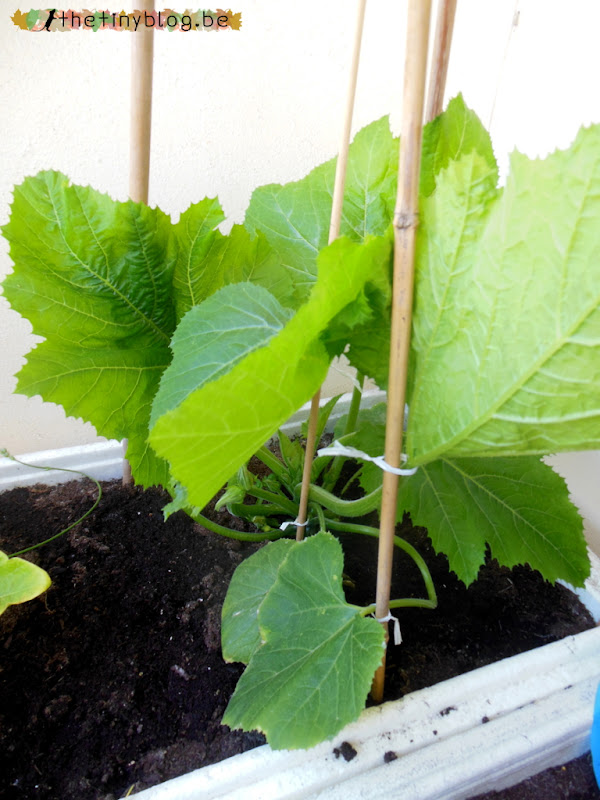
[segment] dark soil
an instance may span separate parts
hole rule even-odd
[[[219,722],[243,667],[223,664],[220,654],[219,627],[221,607],[232,570],[258,547],[210,534],[180,512],[163,523],[162,508],[168,498],[160,491],[125,490],[114,481],[105,485],[100,507],[78,527],[27,557],[49,570],[54,584],[42,598],[8,609],[0,619],[0,748],[5,762],[0,772],[0,798],[14,800],[111,800],[229,756],[262,743],[261,735],[231,732]],[[429,564],[439,596],[439,610],[404,610],[401,615],[403,646],[389,648],[386,700],[491,662],[592,627],[591,617],[568,590],[547,585],[538,574],[522,567],[511,571],[489,563],[468,591],[447,569],[446,559],[431,552],[426,535],[406,522],[401,533],[415,544]],[[76,482],[55,487],[19,488],[0,495],[0,548],[11,553],[47,537],[76,520],[95,500],[95,486]],[[600,798],[587,756],[559,769],[537,787],[490,795],[503,800]],[[350,603],[373,602],[376,542],[359,536],[343,536]],[[421,578],[413,564],[400,554],[395,563],[393,597],[425,596]]]

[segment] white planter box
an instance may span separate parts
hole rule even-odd
[[[333,740],[306,751],[272,751],[268,744],[131,796],[137,800],[344,800],[454,800],[509,786],[548,767],[566,762],[588,751],[596,688],[600,682],[600,627],[462,675],[381,706],[365,710],[358,721],[348,726]],[[597,610],[600,602],[600,561],[593,555],[594,573],[581,597]],[[334,753],[344,741],[352,745],[357,755],[349,761]],[[391,752],[397,757],[389,762],[385,756]]]
[[[511,785],[548,767],[566,762],[587,751],[596,690],[600,681],[600,627],[465,674],[367,711],[333,740],[306,751],[273,751],[266,745],[131,796],[137,800],[359,800],[456,800]],[[80,469],[101,479],[119,477],[122,471],[120,443],[109,443],[31,454],[22,458],[30,463]],[[0,459],[0,491],[37,482],[51,483],[71,479],[70,473],[40,473]],[[592,554],[593,574],[581,596],[595,618],[600,620],[600,561]],[[357,753],[349,762],[333,751],[347,741]]]

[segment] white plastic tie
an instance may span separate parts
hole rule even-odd
[[[304,527],[308,524],[308,520],[304,522],[299,522],[297,518],[296,520],[292,521],[286,521],[280,524],[280,530],[285,531],[288,527],[292,526],[299,527]]]
[[[384,471],[388,472],[401,476],[409,476],[417,473],[418,467],[407,469],[393,467],[386,462],[383,456],[372,457],[366,453],[355,448],[346,446],[335,440],[331,446],[317,450],[317,456],[343,456],[365,460],[373,463]],[[402,453],[401,458],[403,463],[407,461],[407,456]]]
[[[394,644],[397,645],[401,644],[402,638],[399,621],[397,617],[393,616],[389,611],[386,617],[378,618],[373,614],[373,616],[379,623],[394,622]]]

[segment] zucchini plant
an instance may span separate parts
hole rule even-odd
[[[398,144],[384,118],[359,131],[350,149],[341,237],[327,246],[335,161],[324,163],[298,182],[260,187],[253,193],[244,222],[223,236],[215,227],[224,219],[217,200],[206,199],[190,207],[174,225],[162,211],[131,202],[118,203],[55,172],[40,173],[16,188],[10,221],[3,229],[16,269],[4,282],[4,295],[43,338],[19,374],[18,391],[61,404],[67,413],[91,421],[102,436],[129,439],[128,458],[138,484],[166,486],[173,498],[166,512],[184,509],[222,534],[237,534],[206,519],[202,509],[229,480],[222,504],[257,523],[247,538],[274,540],[237,568],[223,610],[223,656],[248,664],[223,720],[232,727],[263,730],[274,747],[307,747],[331,736],[360,712],[384,646],[383,629],[367,609],[346,604],[342,586],[343,554],[334,532],[361,527],[348,511],[376,507],[382,472],[375,462],[359,458],[354,474],[365,496],[354,501],[333,495],[340,468],[326,453],[314,461],[309,535],[303,542],[288,541],[278,522],[294,517],[298,493],[295,445],[281,438],[282,462],[263,446],[322,383],[332,358],[344,352],[352,364],[384,390],[387,384],[391,295],[392,217],[396,193]],[[600,446],[600,125],[581,130],[570,149],[534,161],[514,152],[506,185],[501,188],[489,134],[459,96],[424,131],[405,451],[408,475],[401,480],[397,507],[427,528],[435,549],[446,554],[451,568],[466,585],[474,580],[488,549],[502,565],[529,564],[552,582],[560,578],[581,587],[590,570],[581,522],[562,480],[540,458],[545,454]],[[346,443],[372,458],[383,453],[384,417],[379,408],[354,412],[338,431]],[[244,467],[255,453],[273,472],[260,481]],[[428,595],[412,604],[436,605],[426,568],[417,555]]]

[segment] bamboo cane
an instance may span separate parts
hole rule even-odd
[[[354,105],[366,4],[366,0],[359,0],[358,4],[353,51],[343,128],[340,143],[335,176],[328,243],[332,243],[338,237],[340,232],[344,191]],[[317,443],[316,437],[321,389],[312,397],[304,459],[301,493],[297,518],[296,538],[299,542],[304,538],[312,464]]]
[[[442,112],[448,65],[456,10],[457,0],[440,0],[438,11],[429,79],[425,117],[425,122],[430,122]]]
[[[404,77],[402,122],[397,202],[394,217],[394,265],[389,378],[386,425],[385,460],[391,467],[400,467],[412,310],[415,242],[418,219],[418,197],[423,115],[431,0],[409,0],[406,54]],[[398,476],[390,472],[384,472],[378,562],[376,605],[376,617],[381,620],[389,615],[390,590],[397,504]],[[385,655],[374,677],[372,695],[376,702],[382,702],[385,674]],[[387,621],[383,623],[387,634]]]
[[[134,32],[132,39],[131,74],[130,150],[129,195],[134,202],[148,203],[151,126],[154,28],[143,27]],[[128,461],[124,457],[123,468],[123,486],[132,485],[131,469]],[[155,4],[153,0],[138,0],[138,10],[153,12]],[[127,449],[128,441],[126,438],[123,442],[123,454]]]

